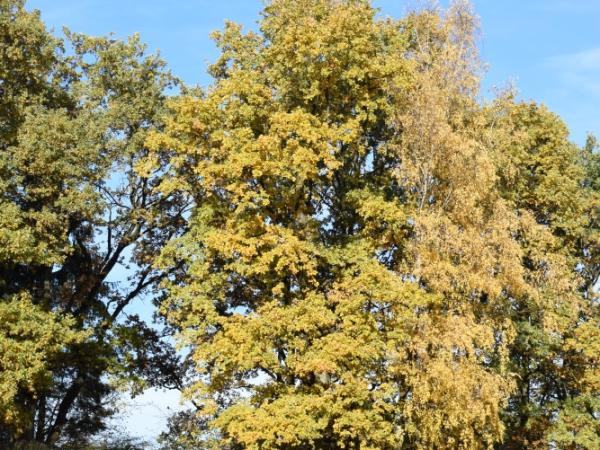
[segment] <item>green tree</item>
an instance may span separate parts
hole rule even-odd
[[[512,396],[505,414],[508,427],[505,448],[547,448],[550,441],[560,448],[573,449],[577,448],[592,449],[600,447],[598,350],[600,342],[600,319],[596,286],[598,279],[598,207],[600,200],[597,182],[598,177],[594,138],[590,137],[585,148],[581,149],[569,142],[567,127],[559,118],[544,107],[531,103],[517,103],[509,96],[498,101],[493,109],[494,141],[498,156],[499,191],[518,212],[532,214],[538,224],[552,232],[554,238],[542,247],[525,234],[520,239],[527,252],[524,264],[533,270],[536,263],[530,256],[536,250],[564,257],[567,268],[577,275],[573,289],[575,297],[547,299],[524,298],[515,303],[511,318],[518,332],[511,346],[511,367],[517,375],[518,387]]]
[[[160,128],[167,90],[176,83],[159,57],[146,54],[137,36],[124,41],[107,38],[93,38],[65,31],[69,52],[63,51],[64,43],[47,32],[37,12],[26,11],[22,0],[0,1],[0,193],[0,317],[12,321],[0,324],[0,433],[2,446],[33,440],[53,446],[80,442],[80,449],[90,436],[104,427],[104,418],[112,414],[110,399],[119,383],[128,383],[135,392],[149,385],[177,387],[180,381],[177,357],[153,328],[125,310],[130,303],[155,290],[157,282],[170,272],[153,269],[151,262],[164,243],[184,229],[188,198],[175,192],[165,195],[153,192],[158,172],[138,174],[139,161],[148,154],[144,144],[148,131]],[[127,281],[116,283],[115,277],[127,275]]]

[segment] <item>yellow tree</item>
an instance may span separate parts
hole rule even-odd
[[[258,33],[244,33],[232,23],[215,36],[222,57],[209,69],[216,80],[206,93],[188,93],[173,101],[165,132],[151,134],[148,144],[154,152],[140,170],[149,170],[168,160],[171,169],[159,188],[165,193],[184,191],[196,199],[189,232],[166,247],[158,264],[184,268],[167,285],[170,292],[162,310],[192,350],[190,359],[198,374],[187,393],[198,405],[199,422],[209,427],[196,430],[198,446],[253,449],[480,449],[500,444],[511,430],[502,412],[522,384],[509,358],[520,329],[514,310],[525,304],[547,312],[540,318],[548,335],[574,324],[581,298],[570,254],[557,250],[562,244],[553,228],[539,221],[533,209],[519,206],[503,187],[504,164],[492,118],[499,108],[483,107],[478,100],[480,65],[476,49],[477,22],[468,3],[457,2],[445,12],[432,8],[413,13],[398,21],[381,19],[367,0],[272,0],[265,7]],[[510,125],[502,124],[502,133],[510,134]]]

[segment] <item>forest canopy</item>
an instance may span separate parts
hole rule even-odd
[[[277,450],[600,449],[600,159],[597,140],[590,134],[584,147],[571,142],[567,125],[544,105],[522,100],[509,88],[486,100],[479,89],[484,67],[478,54],[478,18],[468,1],[457,0],[447,9],[427,5],[397,19],[383,18],[368,0],[267,0],[256,31],[246,32],[232,21],[213,36],[221,55],[208,69],[213,81],[206,89],[184,86],[157,55],[148,54],[138,35],[125,40],[72,33],[57,38],[21,0],[0,0],[0,448],[11,448],[34,442],[47,448],[100,448],[97,437],[109,428],[121,392],[139,393],[150,387],[181,390],[191,409],[175,413],[159,440],[162,449]],[[129,311],[131,305],[152,298],[156,323],[148,323]],[[109,448],[134,448],[127,438]]]

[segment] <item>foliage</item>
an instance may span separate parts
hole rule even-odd
[[[5,319],[0,326],[1,363],[0,446],[16,445],[21,440],[64,446],[102,430],[114,409],[110,403],[115,394],[115,385],[129,384],[135,392],[149,385],[178,387],[178,358],[158,331],[126,311],[130,303],[151,292],[168,272],[156,270],[150,263],[163,245],[185,227],[186,198],[175,193],[170,195],[152,194],[157,174],[138,175],[134,168],[147,153],[144,143],[149,130],[161,128],[166,91],[177,83],[157,56],[147,55],[137,35],[123,42],[109,37],[89,37],[65,31],[65,41],[50,35],[39,18],[39,13],[26,11],[22,0],[0,0],[0,8],[0,256],[0,316]],[[118,284],[114,278],[128,278]]]
[[[215,81],[207,90],[184,88],[170,99],[166,93],[179,84],[158,56],[148,54],[138,38],[89,37],[64,30],[65,39],[52,36],[21,0],[0,1],[0,447],[79,448],[141,448],[146,444],[124,436],[101,440],[119,392],[125,388],[135,395],[149,386],[183,389],[194,408],[174,415],[159,440],[163,449],[407,449],[598,449],[600,445],[600,258],[600,154],[593,136],[582,149],[570,141],[566,125],[543,105],[519,101],[510,90],[485,103],[478,94],[482,68],[477,49],[478,20],[467,1],[455,1],[445,12],[433,6],[413,11],[398,20],[382,19],[368,0],[271,0],[265,4],[258,31],[246,33],[233,22],[213,35],[222,54],[209,70]],[[159,330],[129,312],[130,304],[150,297],[168,324]],[[185,362],[164,337],[176,331],[186,354]]]
[[[190,448],[315,449],[361,448],[366,449],[599,448],[597,365],[598,304],[594,288],[597,278],[597,154],[569,143],[566,126],[542,106],[517,102],[510,93],[483,105],[478,96],[481,69],[476,46],[477,21],[468,3],[456,2],[445,13],[433,8],[416,11],[397,21],[380,19],[367,0],[272,0],[266,4],[258,33],[245,33],[232,22],[214,36],[222,56],[209,70],[216,80],[206,93],[184,95],[169,103],[172,111],[164,132],[150,133],[148,168],[168,154],[171,166],[160,188],[166,193],[178,185],[196,200],[188,232],[163,248],[160,267],[181,266],[166,285],[170,294],[161,309],[191,352],[197,375],[187,393],[198,404],[196,432],[181,430]]]
[[[63,345],[79,342],[85,338],[85,334],[74,331],[72,318],[62,318],[53,313],[45,312],[31,302],[30,298],[20,295],[0,304],[0,374],[0,417],[3,423],[10,423],[18,427],[22,426],[23,415],[17,398],[19,393],[24,391],[32,395],[39,395],[51,382],[51,375],[47,366],[48,359],[56,356],[61,350]]]
[[[542,252],[565,258],[568,267],[578,275],[573,292],[579,294],[564,302],[565,298],[522,299],[514,305],[511,318],[518,332],[511,348],[511,368],[517,375],[520,387],[512,395],[504,417],[509,427],[506,448],[546,448],[550,439],[567,448],[594,448],[598,446],[598,411],[597,358],[599,321],[596,285],[598,278],[598,189],[593,187],[599,174],[591,169],[597,157],[593,152],[593,140],[589,140],[587,148],[579,149],[568,141],[568,131],[563,122],[544,107],[499,99],[494,117],[497,128],[494,140],[498,154],[500,190],[517,210],[530,212],[537,222],[552,232],[554,238]],[[522,243],[527,250],[525,265],[532,267],[534,263],[529,257],[540,243],[525,238]]]

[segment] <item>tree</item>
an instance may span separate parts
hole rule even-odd
[[[161,310],[192,351],[190,359],[198,374],[187,393],[198,405],[198,428],[194,437],[184,420],[185,438],[200,448],[292,449],[317,448],[406,449],[547,448],[596,448],[598,431],[597,341],[598,303],[592,299],[597,272],[597,193],[592,193],[595,154],[569,144],[565,125],[544,109],[502,97],[488,106],[477,98],[481,71],[476,44],[477,21],[468,3],[456,1],[445,14],[434,7],[414,12],[397,21],[380,19],[367,0],[271,0],[264,9],[259,33],[245,33],[234,23],[214,35],[222,56],[209,70],[216,81],[206,93],[183,95],[171,103],[171,117],[164,131],[151,133],[147,144],[158,155],[147,162],[170,156],[170,166],[162,188],[166,194],[176,184],[196,200],[187,232],[164,247],[159,267],[181,267],[167,282],[168,296]]]
[[[381,19],[368,0],[272,0],[266,3],[258,33],[245,33],[233,22],[214,35],[222,56],[209,68],[215,83],[206,91],[184,88],[172,99],[165,93],[179,84],[158,56],[147,54],[137,35],[125,41],[65,32],[65,39],[54,38],[21,0],[0,0],[0,446],[23,448],[140,448],[142,443],[117,434],[111,443],[98,443],[121,387],[135,394],[148,386],[183,388],[195,409],[174,415],[160,441],[164,448],[267,449],[519,449],[523,448],[596,449],[600,446],[600,314],[597,288],[600,275],[600,156],[593,136],[582,149],[570,142],[566,124],[540,104],[520,102],[509,92],[486,104],[478,97],[482,69],[477,50],[477,19],[467,1],[457,1],[445,12],[433,6],[412,12],[399,20]],[[169,325],[160,331],[128,312],[131,302],[150,297]],[[163,337],[175,330],[190,353],[184,362]]]
[[[167,89],[177,84],[159,57],[147,54],[137,35],[124,42],[108,37],[93,38],[65,31],[70,52],[63,51],[64,43],[47,32],[37,12],[26,11],[22,0],[0,1],[0,80],[0,317],[12,321],[0,324],[0,394],[0,434],[3,446],[34,440],[51,446],[85,441],[104,426],[104,418],[112,413],[109,402],[117,381],[129,383],[135,391],[150,385],[177,387],[179,382],[178,356],[162,339],[159,332],[126,311],[129,304],[152,291],[169,270],[160,271],[152,267],[152,260],[166,241],[180,233],[186,226],[185,213],[189,199],[175,192],[165,195],[152,192],[157,180],[157,172],[140,175],[139,161],[148,154],[144,144],[148,131],[161,128]],[[126,282],[115,282],[116,272],[128,277]]]
[[[553,239],[540,249],[539,242],[523,237],[522,242],[528,253],[525,264],[531,267],[535,264],[529,257],[532,251],[542,251],[565,258],[567,267],[577,273],[577,283],[572,290],[580,295],[573,298],[541,301],[527,298],[516,303],[511,317],[518,334],[511,346],[511,368],[517,374],[518,388],[511,397],[505,421],[509,427],[505,448],[547,448],[549,441],[554,441],[559,448],[597,448],[600,443],[597,352],[600,334],[596,285],[598,278],[598,194],[596,160],[593,137],[589,139],[586,148],[580,149],[570,142],[566,125],[544,107],[531,103],[515,103],[511,97],[498,100],[493,118],[496,129],[494,142],[497,149],[501,193],[516,210],[531,212],[536,222],[552,232]]]

